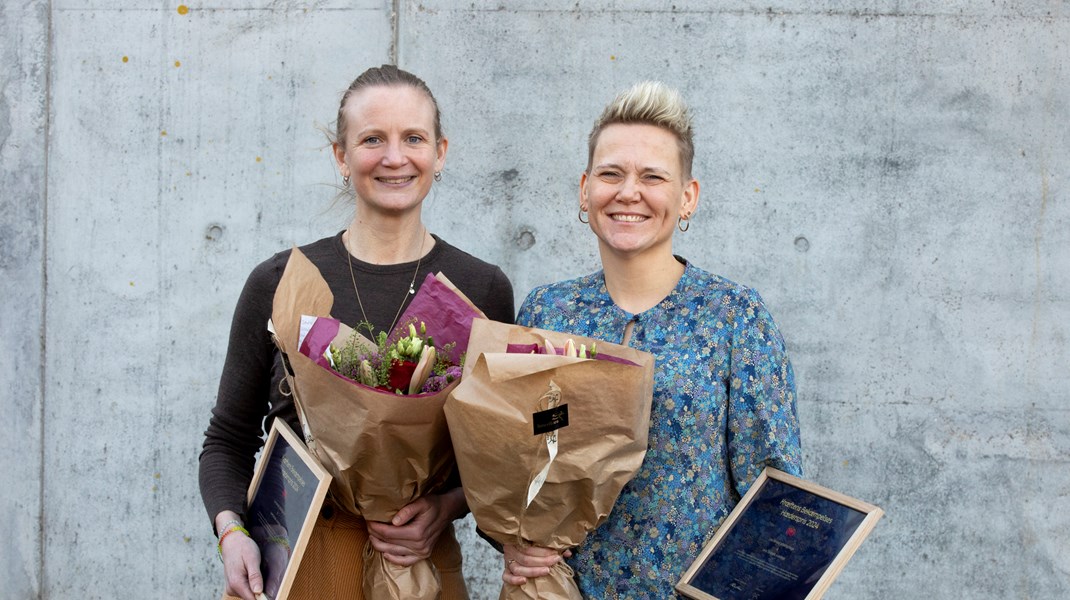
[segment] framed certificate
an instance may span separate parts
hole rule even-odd
[[[822,597],[841,570],[884,513],[879,508],[767,466],[676,585],[678,593],[696,600],[816,600]]]
[[[264,592],[267,597],[279,600],[286,598],[296,575],[298,567],[325,498],[331,477],[282,419],[275,419],[263,450],[257,463],[248,493],[246,525],[251,537],[259,546],[261,553],[261,570],[264,580]]]

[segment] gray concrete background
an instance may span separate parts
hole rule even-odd
[[[681,88],[695,109],[701,204],[690,231],[677,237],[678,254],[762,292],[787,340],[798,376],[807,478],[884,507],[887,514],[834,585],[827,598],[1065,598],[1070,596],[1070,352],[1070,210],[1067,191],[1070,136],[1070,1],[686,1],[392,2],[363,0],[306,2],[225,0],[204,4],[119,0],[9,0],[0,5],[0,266],[4,290],[0,322],[0,405],[10,424],[0,442],[0,598],[212,598],[222,586],[211,531],[197,491],[196,460],[221,366],[232,307],[248,270],[274,251],[336,232],[348,222],[347,210],[329,208],[338,180],[318,126],[331,124],[341,90],[365,67],[394,60],[428,80],[441,105],[451,145],[445,175],[425,204],[429,227],[453,243],[504,266],[521,298],[532,286],[597,268],[594,238],[576,222],[576,189],[591,121],[616,91],[641,78],[659,78]],[[495,597],[500,564],[465,524],[463,531],[473,598]]]

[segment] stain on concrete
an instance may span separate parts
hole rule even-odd
[[[971,88],[964,88],[951,95],[941,103],[941,108],[954,117],[954,122],[962,128],[975,133],[981,133],[991,126],[991,115],[993,111],[994,102],[991,96],[979,89]]]

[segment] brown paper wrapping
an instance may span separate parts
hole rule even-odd
[[[500,543],[542,546],[562,550],[579,545],[609,514],[623,486],[637,473],[646,453],[653,385],[654,356],[623,346],[567,334],[485,321],[473,323],[464,376],[444,405],[468,504],[481,531]],[[526,506],[530,483],[550,459],[545,434],[533,434],[533,413],[545,409],[545,398],[555,385],[559,390],[561,404],[568,404],[568,425],[557,430],[558,453],[537,496]],[[500,598],[580,598],[570,570],[563,564],[546,577],[532,579],[522,587],[505,585]],[[559,356],[504,353],[509,344],[543,344],[547,339],[560,349],[570,337],[577,345],[597,343],[598,353],[628,360],[636,365]]]
[[[435,395],[401,396],[355,384],[318,365],[298,350],[301,315],[329,317],[334,297],[317,269],[300,251],[294,247],[275,295],[272,316],[276,344],[284,354],[289,384],[310,449],[332,475],[331,492],[339,506],[368,520],[389,522],[398,510],[424,495],[435,491],[447,480],[455,463],[442,405],[456,383]],[[381,558],[366,561],[364,587],[369,598],[430,599],[438,597],[438,578],[429,560],[413,568],[385,569],[389,563]],[[382,592],[393,588],[393,596]]]
[[[566,563],[560,562],[551,567],[550,575],[528,580],[522,587],[504,583],[499,595],[499,600],[542,600],[546,599],[559,600],[584,600],[575,582],[573,570]]]
[[[388,561],[382,554],[374,550],[370,541],[365,546],[363,559],[364,579],[364,597],[369,600],[388,599],[437,599],[441,588],[439,577],[430,560],[421,561],[409,567],[397,565]]]

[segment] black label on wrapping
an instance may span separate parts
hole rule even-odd
[[[539,435],[551,432],[564,427],[568,427],[568,405],[564,404],[557,407],[542,411],[533,414],[533,423],[534,435]]]

